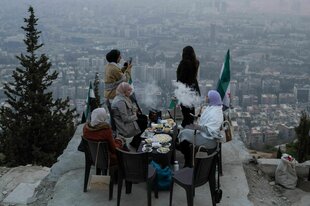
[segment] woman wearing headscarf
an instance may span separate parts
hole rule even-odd
[[[199,146],[203,145],[208,151],[214,150],[217,146],[217,137],[219,137],[220,128],[223,122],[222,101],[219,93],[215,90],[210,90],[205,101],[209,103],[202,113],[200,119],[198,123],[189,125],[185,129],[181,131],[178,137],[180,143],[179,148],[184,155],[185,161],[185,167],[191,165],[191,157],[190,146],[194,141],[194,137],[195,139],[195,146]],[[194,135],[194,130],[197,130],[196,137]]]
[[[130,98],[131,93],[132,95],[133,89],[130,84],[126,83],[127,82],[123,82],[121,83],[120,83],[116,90],[116,97],[113,99],[111,107],[112,109],[112,116],[115,122],[116,128],[117,133],[123,137],[128,138],[134,137],[133,141],[132,141],[131,145],[137,149],[139,145],[141,140],[140,136],[141,132],[140,128],[137,122],[138,118],[137,113],[137,108],[132,102]]]
[[[104,95],[107,100],[111,102],[113,102],[112,101],[116,95],[116,89],[118,85],[122,82],[128,82],[131,77],[131,70],[132,66],[131,63],[127,63],[122,69],[118,65],[121,59],[121,54],[119,50],[115,49],[114,49],[107,53],[106,55],[106,59],[108,63],[105,68],[105,73],[104,80],[105,86]]]
[[[183,48],[182,59],[177,69],[177,81],[182,83],[189,87],[193,90],[196,91],[199,96],[200,96],[200,92],[199,85],[197,79],[199,65],[199,61],[197,60],[196,55],[194,50],[192,46],[187,46]],[[183,116],[183,120],[181,124],[183,128],[187,125],[191,124],[194,122],[194,118],[189,114],[195,114],[195,108],[193,107],[190,108],[185,106],[181,104],[181,108]]]
[[[83,135],[86,139],[94,141],[107,141],[109,146],[110,158],[110,164],[113,165],[117,164],[117,160],[115,147],[116,148],[122,148],[124,143],[121,139],[116,138],[115,140],[112,135],[112,131],[111,127],[109,123],[109,116],[104,108],[98,108],[94,110],[93,110],[91,114],[91,121],[85,124],[83,128]]]

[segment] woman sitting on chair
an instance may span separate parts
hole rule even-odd
[[[130,97],[133,91],[133,90],[129,83],[123,82],[117,87],[116,92],[116,97],[113,99],[111,107],[112,108],[113,118],[115,122],[118,135],[123,136],[121,137],[129,138],[134,137],[133,141],[130,144],[136,149],[137,149],[141,141],[141,131],[137,121],[138,119],[137,112],[138,110],[131,100]]]
[[[194,143],[194,138],[195,138],[195,146],[199,146],[203,145],[206,149],[210,151],[215,150],[217,146],[217,142],[216,137],[218,137],[223,120],[222,101],[219,93],[214,90],[209,90],[206,100],[209,104],[205,109],[201,115],[200,120],[198,124],[192,124],[187,126],[186,129],[182,130],[178,136],[180,144],[179,147],[180,151],[184,154],[185,162],[184,168],[191,166],[192,155],[190,147],[190,144]],[[197,130],[196,134],[196,138],[194,136],[194,131]]]
[[[91,114],[91,122],[85,124],[83,128],[83,135],[86,139],[94,141],[104,141],[108,142],[110,154],[110,164],[113,165],[117,164],[117,160],[115,147],[116,148],[122,148],[124,144],[122,140],[117,138],[113,139],[111,126],[108,122],[110,121],[109,116],[104,108],[98,108],[94,110],[93,110]]]

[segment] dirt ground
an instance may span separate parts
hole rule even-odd
[[[248,196],[250,201],[252,201],[255,206],[290,206],[297,202],[300,197],[306,193],[310,191],[310,182],[305,180],[299,180],[296,189],[292,190],[283,188],[282,186],[275,184],[275,179],[266,175],[259,169],[255,163],[248,163],[244,164],[244,168],[250,191]]]

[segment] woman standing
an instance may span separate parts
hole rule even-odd
[[[177,69],[177,81],[182,83],[189,87],[193,90],[196,91],[199,96],[200,96],[200,92],[199,85],[197,79],[198,72],[199,62],[196,57],[194,50],[191,46],[187,46],[183,48],[182,59]],[[194,122],[194,118],[189,114],[195,114],[195,108],[193,107],[188,107],[181,104],[181,108],[183,116],[183,120],[181,124],[183,128],[187,125],[191,124]]]
[[[116,95],[116,89],[118,85],[122,82],[128,82],[131,76],[131,70],[132,66],[131,63],[128,64],[122,68],[119,68],[118,63],[120,62],[121,58],[121,54],[119,50],[113,49],[115,50],[111,50],[106,56],[106,59],[109,63],[106,65],[105,70],[104,82],[105,84],[104,97],[111,103],[114,98]]]
[[[207,150],[211,151],[216,149],[217,145],[217,137],[219,137],[220,128],[223,122],[222,100],[219,93],[214,90],[210,90],[207,95],[206,100],[210,104],[206,107],[201,115],[200,120],[198,124],[194,124],[188,125],[185,129],[181,131],[178,137],[180,143],[179,148],[184,155],[185,161],[185,167],[190,166],[191,164],[191,153],[190,146],[194,141],[195,136],[193,131],[197,129],[195,143],[198,147],[199,146],[203,145]]]

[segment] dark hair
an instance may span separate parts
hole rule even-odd
[[[183,60],[188,60],[192,62],[194,66],[195,70],[194,73],[195,71],[195,75],[197,78],[198,69],[199,65],[199,61],[197,60],[195,52],[192,46],[187,46],[183,48],[182,59]]]
[[[192,46],[187,46],[183,48],[182,59],[184,60],[186,59],[192,61],[193,63],[197,63],[195,62],[197,61],[195,52]]]
[[[116,49],[111,50],[109,53],[106,54],[106,60],[110,63],[112,62],[117,63],[117,61],[120,55],[120,51]]]

